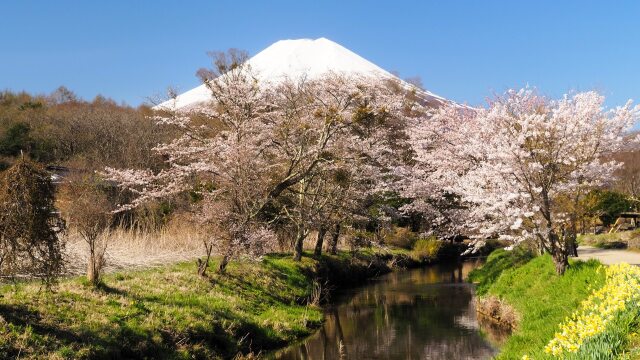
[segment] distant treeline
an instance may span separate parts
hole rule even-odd
[[[58,165],[89,170],[102,169],[106,166],[122,168],[149,167],[154,168],[162,163],[150,149],[168,136],[167,129],[155,126],[153,121],[148,118],[152,111],[147,105],[134,108],[118,104],[113,100],[100,96],[91,101],[83,101],[65,87],[60,87],[49,95],[34,96],[26,93],[0,92],[0,169],[7,169],[21,154],[45,165]]]

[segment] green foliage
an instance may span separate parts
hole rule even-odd
[[[5,277],[12,277],[18,275],[27,275],[40,278],[49,285],[61,272],[63,263],[62,257],[63,243],[57,235],[64,230],[64,224],[56,211],[54,204],[54,188],[50,178],[50,174],[37,164],[25,159],[21,159],[5,172],[0,183],[0,276]]]
[[[411,249],[414,245],[418,237],[416,233],[405,227],[392,226],[392,228],[384,234],[384,242],[389,245],[405,249]]]
[[[31,130],[28,124],[19,122],[8,128],[5,134],[0,139],[0,154],[7,156],[15,156],[19,155],[21,150],[26,152],[31,146],[32,140],[29,135]]]
[[[613,225],[621,213],[633,209],[633,202],[624,194],[610,190],[594,190],[588,194],[583,202],[587,205],[587,214],[598,217],[602,221],[603,225],[608,226]]]
[[[593,290],[602,286],[604,282],[604,274],[597,269],[602,265],[593,259],[587,262],[574,261],[562,277],[556,274],[551,256],[547,255],[537,257],[517,267],[508,268],[508,264],[514,261],[505,258],[504,252],[499,251],[488,261],[495,269],[504,268],[498,276],[490,275],[491,271],[486,271],[484,276],[474,275],[475,279],[481,278],[480,287],[486,287],[485,294],[496,296],[514,307],[521,316],[521,321],[517,329],[502,347],[497,359],[520,359],[525,353],[535,360],[548,356],[543,352],[544,346],[552,339],[561,322],[579,307],[581,301],[587,298]]]
[[[8,128],[0,139],[0,155],[9,156],[19,156],[22,152],[29,155],[32,158],[38,161],[47,161],[51,160],[51,148],[47,142],[43,140],[36,140],[31,135],[32,129],[27,123],[21,122],[17,122]]]
[[[416,241],[410,254],[415,258],[421,260],[432,259],[437,259],[440,251],[444,243],[436,238],[436,237],[432,236],[427,238],[421,238]]]

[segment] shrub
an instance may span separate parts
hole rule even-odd
[[[394,226],[389,231],[385,232],[384,237],[384,242],[388,245],[390,245],[406,249],[411,249],[416,241],[418,237],[416,233],[407,228],[403,227]]]
[[[64,229],[64,223],[60,218],[54,206],[54,187],[51,181],[50,174],[40,166],[23,158],[6,171],[0,184],[0,277],[14,277],[18,275],[33,276],[41,279],[49,286],[61,272],[63,265],[62,253],[64,244],[58,236]]]
[[[412,256],[419,260],[433,259],[437,258],[443,243],[443,242],[432,236],[432,237],[418,239],[415,243],[412,250]]]
[[[587,205],[587,213],[592,216],[597,216],[603,224],[605,226],[609,226],[615,223],[615,222],[621,213],[632,209],[634,204],[625,194],[609,190],[594,190],[588,194],[584,201]]]
[[[477,306],[477,311],[482,314],[489,317],[500,324],[514,330],[520,321],[520,316],[512,306],[495,296],[489,295],[478,299],[476,304]]]
[[[101,179],[94,175],[79,175],[70,177],[63,185],[58,203],[66,219],[81,236],[88,246],[87,278],[90,283],[97,285],[100,281],[103,269],[106,265],[106,252],[108,238],[105,234],[112,222],[112,212],[115,208],[109,201]]]

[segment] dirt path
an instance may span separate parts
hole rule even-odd
[[[585,260],[594,258],[606,265],[616,264],[617,263],[627,263],[640,266],[640,253],[625,250],[613,249],[602,249],[589,246],[580,245],[578,248],[578,259]]]

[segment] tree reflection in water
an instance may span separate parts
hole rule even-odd
[[[417,270],[394,272],[372,282],[368,285],[343,294],[337,298],[335,303],[326,309],[326,321],[320,330],[304,341],[271,355],[275,359],[287,360],[346,359],[481,359],[490,358],[496,351],[480,333],[473,300],[473,286],[464,282],[468,272],[479,264],[471,261],[449,266],[434,266]]]

